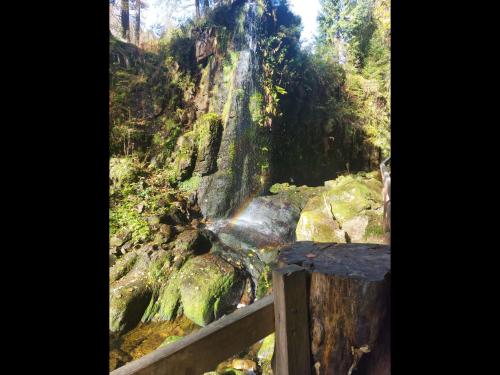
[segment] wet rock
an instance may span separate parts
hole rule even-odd
[[[189,259],[179,273],[179,291],[184,313],[190,320],[199,325],[204,326],[228,312],[234,310],[240,299],[244,288],[244,279],[239,271],[219,257],[213,254],[206,254]]]

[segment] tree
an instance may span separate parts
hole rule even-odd
[[[138,45],[139,45],[140,39],[140,33],[141,13],[141,9],[142,3],[141,5],[141,0],[136,0],[136,7],[135,26],[135,44]]]
[[[200,7],[199,0],[195,0],[195,4],[196,16],[197,19],[200,18]]]
[[[129,1],[127,0],[122,0],[121,3],[121,17],[122,33],[122,37],[128,41],[129,43],[130,41],[130,32],[129,11]]]

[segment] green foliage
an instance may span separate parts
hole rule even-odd
[[[281,2],[277,7],[273,8],[271,2],[265,1],[264,15],[262,23],[258,42],[262,60],[262,71],[263,75],[262,80],[264,92],[264,118],[263,122],[266,127],[271,127],[273,119],[281,115],[279,108],[280,96],[287,94],[286,86],[295,79],[294,72],[290,69],[293,64],[293,61],[299,52],[300,24],[300,18],[292,13],[285,2]]]
[[[318,55],[323,56],[323,62],[333,65],[338,65],[345,73],[345,82],[341,85],[342,104],[335,106],[340,121],[346,121],[358,129],[362,129],[374,146],[381,147],[384,157],[390,153],[390,3],[386,0],[322,0],[322,10],[319,21]]]
[[[201,184],[202,178],[199,174],[194,173],[192,177],[187,180],[181,182],[178,186],[179,190],[189,193],[191,193],[197,190]]]
[[[257,298],[261,298],[267,295],[271,291],[272,285],[272,272],[271,267],[267,264],[265,264],[263,270],[259,279],[256,291],[256,296]]]
[[[263,97],[261,93],[257,92],[256,92],[250,97],[249,102],[249,109],[252,120],[255,124],[262,125],[263,123],[264,118],[263,109]]]
[[[118,189],[122,187],[125,183],[129,183],[134,181],[138,177],[141,166],[139,162],[136,158],[128,157],[123,157],[119,158],[115,157],[111,157],[109,164],[110,170],[109,174],[111,185],[111,189]]]
[[[135,242],[145,241],[150,236],[150,229],[148,224],[136,208],[136,201],[133,199],[127,199],[121,204],[110,208],[109,214],[110,234],[113,235],[117,233],[121,228],[126,228],[132,232],[132,241]]]
[[[269,190],[271,193],[276,194],[282,192],[284,192],[297,189],[295,185],[291,185],[288,183],[277,183],[273,185],[272,185]]]

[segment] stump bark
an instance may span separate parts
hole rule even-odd
[[[307,268],[309,277],[309,318],[313,374],[352,375],[390,375],[390,247],[386,245],[370,244],[345,244],[297,242],[282,251],[279,258],[279,267],[295,264]]]

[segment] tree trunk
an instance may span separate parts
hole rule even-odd
[[[128,41],[129,43],[130,41],[130,33],[129,12],[129,1],[127,0],[122,0],[121,3],[121,17],[122,33],[122,37]]]
[[[138,47],[139,46],[140,38],[140,32],[141,12],[141,0],[136,0],[136,8],[135,27],[135,43]]]
[[[199,1],[201,0],[195,0],[195,5],[196,17],[197,19],[200,18],[200,6]]]
[[[305,242],[298,242],[281,252],[279,259],[279,267],[294,264],[307,268],[310,276],[309,297],[309,307],[312,361],[315,374],[348,375],[386,375],[390,373],[390,247],[386,245],[364,244],[336,244]]]
[[[204,0],[204,14],[207,14],[209,7],[209,0]]]

